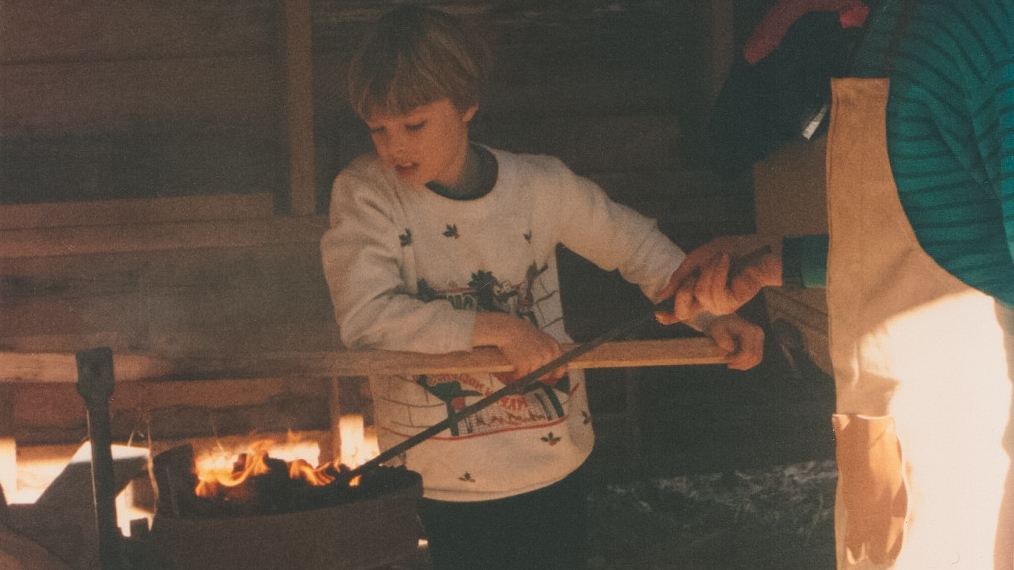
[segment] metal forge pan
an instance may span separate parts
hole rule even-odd
[[[155,458],[152,467],[159,492],[159,508],[154,518],[149,538],[154,567],[158,570],[276,570],[292,568],[330,570],[365,570],[403,559],[415,552],[422,531],[416,512],[417,502],[422,495],[421,478],[416,473],[404,470],[379,492],[371,492],[364,498],[336,505],[283,513],[209,517],[188,514],[196,497],[191,483],[195,482],[186,457],[192,462],[193,452],[189,445],[166,451]]]

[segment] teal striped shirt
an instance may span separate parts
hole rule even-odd
[[[891,83],[887,114],[887,139],[889,158],[901,201],[921,245],[940,265],[967,284],[990,294],[1009,307],[1014,307],[1014,99],[1014,0],[882,0],[872,3],[866,34],[855,54],[849,75],[857,77],[890,77]],[[788,272],[800,272],[804,262],[792,256],[812,256],[812,247],[786,248],[790,256],[785,265]],[[819,281],[792,274],[785,282],[819,286]]]
[[[891,85],[887,113],[888,154],[901,201],[921,245],[941,266],[963,281],[1014,308],[1014,95],[1014,0],[919,0],[902,24],[890,62]]]

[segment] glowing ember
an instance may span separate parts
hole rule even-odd
[[[289,442],[282,444],[266,438],[253,442],[246,451],[232,452],[222,449],[215,453],[206,453],[195,461],[198,483],[195,490],[196,495],[202,497],[226,496],[231,500],[242,499],[251,492],[243,488],[252,478],[283,472],[291,479],[312,486],[324,486],[334,480],[335,472],[330,462],[315,469],[305,457],[311,456],[315,458],[319,455],[319,446],[315,443],[298,442],[290,433]]]
[[[329,462],[313,467],[320,453],[318,444],[311,442],[302,442],[290,432],[287,443],[280,443],[270,439],[264,439],[253,442],[246,450],[227,450],[221,448],[213,453],[205,453],[194,460],[198,482],[194,493],[200,497],[221,499],[233,502],[251,501],[256,493],[252,479],[257,478],[279,477],[283,472],[289,480],[311,487],[323,487],[331,484],[339,474],[362,464],[379,453],[375,432],[371,434],[367,432],[361,415],[341,416],[339,428],[342,445],[341,461],[339,465]],[[360,479],[358,475],[347,483],[351,487],[358,485]]]
[[[234,464],[239,456],[245,454],[257,454],[269,452],[272,457],[288,462],[301,460],[311,464],[316,463],[320,454],[320,446],[315,442],[301,440],[298,435],[288,432],[285,443],[270,439],[263,439],[247,444],[230,448],[226,448],[219,445],[217,449],[204,452],[194,459],[199,474],[209,474],[210,479],[219,476],[214,474],[230,473],[234,468]]]

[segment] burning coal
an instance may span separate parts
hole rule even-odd
[[[352,478],[349,466],[328,462],[316,467],[303,459],[284,460],[272,457],[270,449],[260,444],[249,452],[241,453],[233,460],[231,469],[197,469],[192,447],[186,444],[156,456],[153,467],[158,488],[160,512],[183,518],[206,517],[212,518],[290,513],[334,506],[374,497],[418,483],[421,476],[404,468],[376,467]]]
[[[196,467],[193,446],[184,444],[154,456],[151,468],[156,483],[158,503],[151,530],[153,567],[180,570],[250,570],[260,568],[329,568],[347,570],[378,567],[395,561],[416,550],[420,529],[415,505],[422,494],[421,475],[406,469],[380,466],[363,470],[356,486],[348,468],[328,463],[314,469],[306,459],[278,459],[274,448],[261,448],[233,455],[211,477]]]
[[[196,458],[194,495],[213,506],[214,515],[233,514],[270,514],[299,510],[324,500],[329,506],[347,500],[336,495],[348,495],[351,488],[358,487],[361,481],[361,475],[351,477],[348,473],[378,453],[376,434],[365,427],[363,418],[360,414],[343,415],[340,420],[341,462],[326,462],[315,467],[308,460],[319,456],[320,450],[318,443],[304,441],[290,431],[285,442],[266,439],[257,440],[241,450],[231,451],[220,449],[203,453]],[[348,488],[339,493],[337,488]]]

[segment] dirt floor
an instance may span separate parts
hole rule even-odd
[[[647,479],[624,484],[610,485],[594,490],[589,498],[592,522],[589,570],[662,569],[699,570],[816,570],[833,568],[833,502],[836,471],[832,461],[816,461],[778,467],[702,475]]]
[[[786,466],[701,475],[646,479],[597,487],[590,492],[588,501],[591,520],[587,570],[818,570],[834,568],[833,521],[833,500],[837,474],[834,461],[811,461]],[[385,570],[429,570],[430,566],[424,548],[408,560],[390,566]]]
[[[653,569],[706,570],[829,570],[834,568],[833,505],[837,473],[829,418],[833,407],[833,381],[814,368],[789,371],[772,345],[768,362],[752,373],[733,373],[713,366],[697,370],[650,370],[638,382],[643,441],[637,469],[619,473],[605,471],[590,493],[591,528],[589,570]],[[611,442],[600,436],[601,452],[606,452]]]

